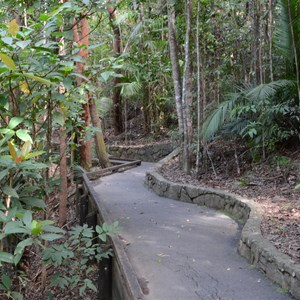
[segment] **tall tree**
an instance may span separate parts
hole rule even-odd
[[[77,62],[77,72],[82,76],[78,76],[76,80],[79,87],[83,84],[83,78],[85,70],[86,61],[88,60],[89,33],[89,26],[87,16],[83,15],[80,20],[75,19],[73,29],[74,41],[80,47],[79,54],[82,57],[83,61]],[[91,140],[86,140],[86,135],[83,131],[81,140],[80,153],[81,164],[86,170],[90,170],[92,163],[92,149]],[[82,118],[84,121],[84,123],[87,128],[91,126],[91,120],[89,106],[89,100],[87,94],[82,105],[83,113]]]
[[[113,80],[112,96],[113,104],[113,112],[112,117],[114,132],[115,136],[123,132],[124,128],[123,128],[122,105],[121,89],[119,86],[120,82],[120,78],[116,76]],[[109,14],[110,25],[112,29],[114,35],[113,42],[114,55],[117,56],[121,55],[121,34],[120,29],[116,21],[117,17],[116,16],[116,10],[113,6],[108,6],[107,10]]]
[[[175,25],[175,14],[174,7],[170,0],[168,7],[168,27],[170,55],[171,59],[174,89],[180,135],[182,140],[182,158],[183,168],[186,173],[190,173],[191,169],[191,153],[192,131],[192,120],[191,116],[192,96],[192,91],[191,93],[192,85],[191,60],[191,47],[190,43],[191,27],[191,15],[192,11],[191,6],[191,1],[187,0],[186,3],[186,24],[185,45],[184,50],[185,54],[184,59],[184,63],[183,78],[181,83],[181,73],[178,56],[178,49]]]

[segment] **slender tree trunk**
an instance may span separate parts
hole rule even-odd
[[[113,108],[113,112],[112,116],[113,120],[113,124],[114,134],[117,135],[123,132],[124,128],[123,126],[122,109],[122,105],[121,88],[117,86],[120,82],[120,79],[117,77],[113,79],[113,88],[112,92]],[[113,48],[116,56],[119,56],[121,53],[121,34],[119,26],[116,23],[116,11],[114,7],[110,6],[107,9],[109,16],[110,24],[114,34]]]
[[[269,0],[269,31],[268,29],[269,35],[269,60],[270,76],[270,80],[273,81],[274,81],[273,68],[273,50],[272,52],[273,44],[273,11],[272,0]]]
[[[73,32],[74,34],[74,40],[79,46],[83,46],[85,47],[80,49],[79,54],[84,60],[88,59],[89,32],[88,19],[84,18],[80,20],[79,24],[81,28],[81,32],[80,33],[76,24],[76,19],[74,22]],[[92,148],[90,140],[85,140],[85,135],[83,132],[83,137],[81,141],[80,150],[80,162],[82,167],[87,170],[90,170],[92,163]],[[90,114],[88,102],[88,97],[86,97],[86,101],[82,104],[83,112],[82,117],[84,121],[86,127],[89,127],[91,124]],[[84,62],[77,62],[77,73],[84,75],[85,64]],[[83,80],[81,77],[77,77],[76,79],[78,87],[82,84]]]
[[[66,223],[67,215],[67,208],[68,192],[67,171],[67,154],[66,156],[67,149],[67,145],[66,141],[67,137],[66,133],[66,129],[67,128],[64,127],[60,128],[60,174],[61,180],[60,189],[59,210],[59,226],[61,227]]]
[[[61,126],[59,130],[60,150],[60,164],[59,162],[60,170],[60,178],[61,178],[59,198],[59,226],[62,227],[66,223],[67,217],[67,213],[68,191],[68,180],[67,175],[68,171],[67,166],[67,144],[66,139],[67,141],[66,126]],[[66,54],[65,41],[63,36],[60,39],[59,55],[63,56]],[[59,89],[59,93],[62,94],[65,92],[63,85],[60,85]],[[61,109],[61,114],[65,117],[63,112]],[[60,29],[61,33],[63,30],[63,26]]]
[[[103,132],[101,126],[101,122],[96,109],[95,100],[92,98],[90,98],[89,103],[90,113],[93,126],[100,129],[100,131],[96,132],[94,136],[95,140],[96,151],[99,162],[102,168],[106,168],[110,166],[110,162],[106,151],[106,145],[105,147]]]
[[[172,1],[170,0],[168,2],[168,38],[169,42],[170,54],[172,69],[172,73],[174,88],[176,108],[177,112],[179,131],[181,142],[183,142],[183,123],[182,102],[182,97],[181,78],[179,62],[178,54],[178,50],[176,34],[175,21],[175,13]]]
[[[200,177],[199,176],[200,169],[199,167],[200,163],[201,149],[201,134],[200,136],[202,122],[201,113],[202,109],[201,104],[201,63],[200,42],[200,15],[201,9],[200,4],[200,0],[198,0],[197,7],[196,29],[196,44],[197,66],[197,143],[196,164],[196,178]]]
[[[184,131],[183,140],[183,168],[186,173],[189,174],[191,170],[191,154],[192,130],[191,105],[192,105],[192,95],[191,91],[192,85],[191,62],[190,44],[191,26],[191,0],[186,0],[186,25],[185,48],[185,61],[183,78],[182,89],[182,98],[183,120],[183,127]]]

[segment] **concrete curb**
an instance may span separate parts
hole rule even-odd
[[[147,162],[156,162],[172,152],[174,149],[174,145],[168,141],[167,143],[163,142],[163,143],[152,144],[142,145],[111,145],[107,146],[108,152],[114,157],[130,159],[141,160]]]
[[[266,276],[281,286],[284,291],[289,291],[296,299],[300,299],[300,265],[293,262],[291,258],[284,254],[279,252],[271,243],[262,236],[260,228],[262,216],[255,202],[221,190],[194,186],[185,184],[179,184],[171,182],[162,177],[158,172],[161,167],[167,162],[179,154],[179,149],[177,149],[159,162],[150,170],[146,173],[145,184],[156,193],[161,196],[185,202],[188,202],[206,206],[215,209],[223,211],[231,217],[244,225],[240,239],[238,250],[241,256],[245,257],[248,261],[266,274]]]

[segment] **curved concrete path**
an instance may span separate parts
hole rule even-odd
[[[118,220],[122,229],[120,236],[123,240],[129,258],[139,278],[147,300],[256,300],[283,300],[292,299],[289,295],[281,293],[279,288],[271,283],[264,275],[249,265],[236,251],[241,229],[237,223],[228,217],[216,211],[188,203],[184,203],[160,197],[145,188],[143,183],[145,172],[152,164],[144,162],[141,166],[129,170],[123,173],[118,173],[104,177],[94,186],[95,190],[111,215],[112,220]]]

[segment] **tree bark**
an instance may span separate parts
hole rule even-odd
[[[183,126],[184,130],[183,139],[183,168],[186,173],[189,174],[191,170],[191,154],[192,130],[191,105],[192,105],[192,91],[191,93],[192,85],[191,62],[190,38],[191,32],[191,0],[186,0],[186,25],[185,48],[185,61],[183,78],[182,89],[182,98],[183,120]]]
[[[272,42],[273,35],[273,9],[272,0],[269,0],[269,60],[270,76],[270,80],[273,81],[274,81],[273,70],[273,53],[272,49],[273,47],[273,40]]]
[[[106,145],[105,147],[103,132],[101,126],[101,122],[96,109],[95,100],[91,97],[89,101],[89,106],[91,118],[93,126],[100,129],[100,131],[96,132],[94,136],[95,140],[96,151],[99,162],[102,168],[106,168],[110,166],[110,163],[106,149]]]
[[[66,128],[62,127],[61,129],[60,127],[60,174],[61,180],[60,189],[59,210],[59,226],[61,227],[66,223],[67,215],[67,206],[68,192],[67,171],[67,154],[66,156],[67,149],[67,145],[66,141],[67,137],[66,132]]]
[[[201,142],[201,126],[203,121],[201,117],[202,115],[201,110],[202,112],[201,101],[201,63],[200,42],[200,13],[201,11],[200,0],[198,0],[197,7],[196,29],[196,45],[197,67],[197,141],[196,162],[196,177],[198,178],[200,170]]]
[[[124,130],[122,114],[122,105],[121,88],[117,86],[120,82],[120,79],[117,77],[113,79],[113,88],[112,92],[113,108],[112,119],[113,117],[113,124],[114,134],[117,135],[123,132]],[[121,33],[118,25],[116,25],[116,10],[112,6],[108,6],[107,10],[109,14],[110,25],[113,31],[114,35],[113,48],[116,56],[119,56],[121,53]]]
[[[85,17],[79,21],[81,31],[80,33],[75,19],[74,24],[73,30],[74,36],[74,41],[80,46],[85,46],[79,49],[79,55],[86,61],[88,58],[89,33],[89,27],[87,19]],[[90,171],[92,164],[92,148],[90,140],[85,140],[85,135],[82,129],[83,136],[80,143],[80,163],[83,168]],[[84,121],[86,127],[89,127],[91,125],[91,121],[89,108],[88,101],[88,97],[86,97],[86,101],[82,104],[83,112],[82,117]],[[84,75],[85,63],[83,62],[77,62],[77,73]],[[83,80],[80,76],[76,78],[77,86],[79,86],[82,84]]]
[[[190,149],[192,134],[192,124],[191,113],[192,95],[191,91],[192,87],[191,64],[190,57],[190,45],[191,23],[191,4],[190,0],[186,0],[186,25],[185,48],[185,61],[183,79],[181,83],[181,75],[178,56],[178,46],[176,36],[174,7],[171,0],[168,3],[168,34],[170,53],[172,68],[172,73],[175,97],[176,108],[177,112],[180,139],[183,152],[182,159],[183,157],[182,165],[185,172],[190,174],[191,166],[191,153]]]
[[[170,0],[168,2],[168,35],[169,47],[172,69],[172,75],[174,87],[175,99],[177,115],[178,119],[179,133],[181,141],[183,143],[183,123],[182,102],[182,98],[181,77],[178,54],[178,48],[176,35],[175,20],[175,13],[172,1]]]

